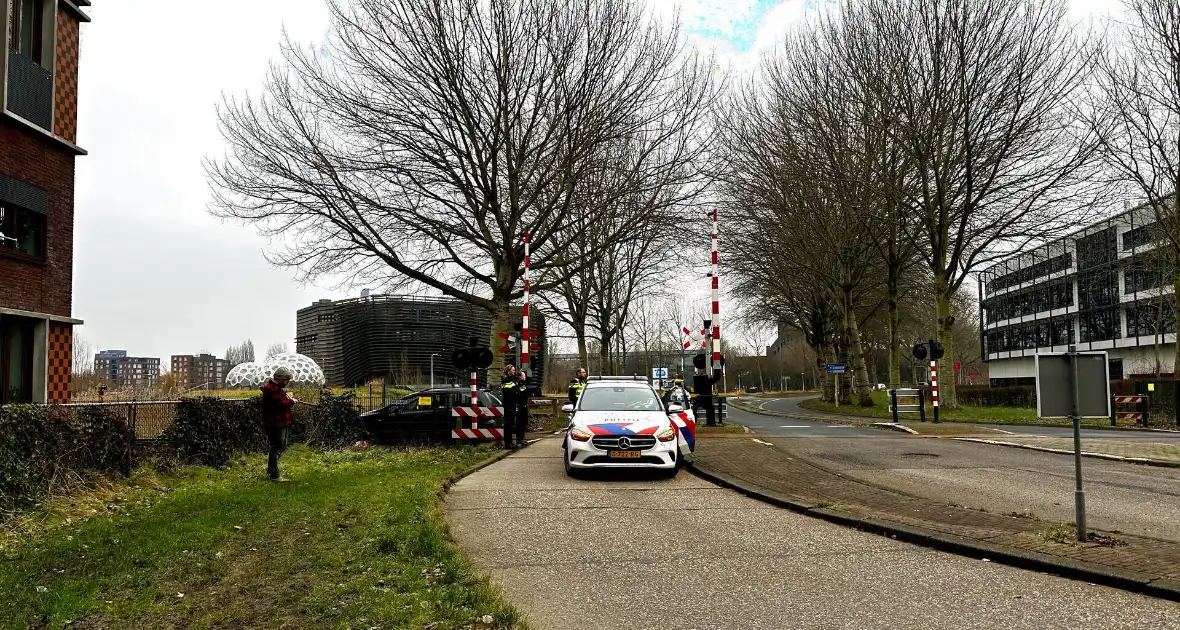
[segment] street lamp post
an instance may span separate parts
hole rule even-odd
[[[434,357],[441,356],[439,353],[432,353],[430,357],[430,386],[432,390],[435,386],[434,373]]]

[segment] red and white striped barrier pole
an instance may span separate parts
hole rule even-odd
[[[521,371],[527,380],[529,375],[530,357],[529,305],[530,291],[530,234],[527,230],[524,234],[524,285],[522,315],[521,354]]]
[[[477,383],[478,375],[478,371],[472,371],[470,375],[471,393],[471,407],[473,412],[472,419],[472,429],[478,429],[478,419],[480,415],[478,396],[478,387]]]
[[[931,391],[933,411],[933,421],[938,424],[939,421],[939,406],[938,391],[937,368],[937,360],[931,359],[930,364],[931,386]]]
[[[721,370],[721,365],[719,307],[719,284],[718,271],[719,263],[718,240],[718,213],[715,207],[712,214],[711,251],[711,273],[712,327],[712,366],[713,370]]]

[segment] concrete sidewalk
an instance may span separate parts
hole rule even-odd
[[[1099,586],[936,551],[828,523],[751,499],[685,473],[670,481],[639,472],[570,480],[562,471],[560,441],[550,437],[460,480],[447,495],[445,509],[451,533],[479,570],[486,572],[525,614],[534,630],[608,629],[713,630],[804,629],[895,630],[915,629],[1170,628],[1180,616],[1180,604]],[[750,440],[709,437],[701,440],[720,445]]]
[[[1180,543],[1118,533],[1097,532],[1096,542],[1078,543],[1070,538],[1071,529],[1060,524],[957,507],[863,483],[798,458],[785,440],[777,444],[758,443],[751,440],[700,440],[697,449],[697,466],[705,475],[748,492],[827,519],[884,533],[900,534],[907,539],[936,547],[1004,559],[1014,564],[1096,580],[1180,600]]]

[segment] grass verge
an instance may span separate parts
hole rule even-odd
[[[520,615],[485,581],[477,576],[447,533],[441,510],[440,488],[446,479],[488,456],[489,448],[370,449],[321,453],[299,445],[283,456],[283,471],[293,482],[275,485],[264,478],[265,460],[259,456],[244,457],[223,471],[193,467],[167,475],[137,474],[131,486],[105,490],[101,500],[113,507],[82,521],[70,518],[0,549],[0,628],[207,628],[211,627],[370,628],[524,628]],[[78,498],[24,516],[31,520],[60,518],[73,505],[94,503]]]

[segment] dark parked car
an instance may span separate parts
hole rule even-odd
[[[451,430],[456,427],[459,419],[452,416],[452,408],[471,406],[470,388],[456,388],[452,387],[421,390],[395,401],[384,407],[361,414],[361,418],[375,437],[380,441],[426,440],[443,441],[451,439]],[[480,407],[501,406],[501,401],[496,395],[485,390],[478,390],[478,396]],[[480,418],[479,428],[489,428],[497,426],[497,418]],[[465,418],[463,426],[470,428],[470,420]]]

